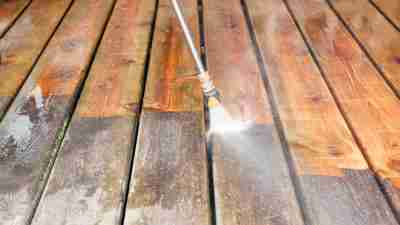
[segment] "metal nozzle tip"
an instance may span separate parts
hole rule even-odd
[[[215,108],[220,106],[221,105],[218,99],[214,97],[209,97],[208,100],[207,104],[209,108]]]

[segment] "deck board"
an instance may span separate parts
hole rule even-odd
[[[186,46],[177,20],[172,10],[169,0],[160,0],[159,4],[145,93],[137,143],[125,218],[125,225],[147,224],[162,225],[195,225],[200,224],[209,225],[211,221],[209,200],[207,162],[205,142],[203,107],[203,100],[198,81],[195,76],[196,72],[192,58]],[[185,0],[180,2],[198,43],[199,39],[197,0]]]
[[[250,126],[241,131],[229,130],[219,131],[218,127],[211,134],[212,155],[216,214],[217,224],[224,225],[246,224],[251,225],[262,225],[266,224],[275,225],[302,225],[303,223],[298,203],[296,198],[281,144],[273,120],[265,89],[257,63],[255,55],[239,0],[230,1],[224,0],[219,1],[205,0],[204,6],[205,42],[209,72],[222,96],[223,104],[230,116],[237,121],[251,121]],[[212,131],[215,125],[210,124]],[[214,117],[211,113],[208,117]],[[211,123],[214,118],[210,118]]]
[[[396,197],[392,197],[393,204],[400,213],[399,204],[397,200],[400,196],[398,192],[400,174],[395,166],[398,137],[400,133],[400,121],[390,115],[398,115],[400,111],[400,101],[392,91],[361,49],[336,16],[324,2],[305,0],[295,1],[289,0],[290,5],[316,56],[324,72],[326,77],[346,115],[348,120],[360,142],[367,157],[375,172],[379,175],[389,192],[396,193]],[[306,13],[305,8],[313,8],[313,13]]]
[[[12,101],[29,74],[47,43],[72,1],[73,0],[61,0],[57,1],[49,0],[35,0],[13,26],[13,27],[5,36],[0,39],[0,72],[2,75],[2,82],[0,82],[0,118],[4,115],[5,111]]]
[[[400,1],[382,0],[369,0],[392,22],[396,27],[400,32]]]
[[[297,186],[300,190],[302,203],[307,224],[323,225],[378,224],[397,224],[392,212],[378,186],[374,177],[362,155],[317,68],[302,38],[282,1],[274,0],[264,2],[253,0],[246,0],[257,38],[267,70],[267,75],[278,109],[297,177]]]
[[[333,7],[352,31],[364,47],[371,57],[376,63],[378,67],[400,96],[400,78],[398,75],[400,72],[400,46],[399,42],[400,38],[400,34],[367,0],[358,0],[350,1],[335,0],[330,2]]]
[[[28,223],[39,199],[59,144],[64,132],[65,124],[69,119],[70,113],[74,105],[75,97],[84,78],[89,63],[113,4],[113,0],[100,1],[94,0],[77,0],[74,4],[30,76],[16,98],[0,125],[0,150],[1,163],[0,168],[2,172],[0,176],[0,204],[3,208],[0,212],[0,221],[4,224],[24,225]]]
[[[0,0],[0,225],[74,225],[79,224],[136,225],[140,224],[163,225],[266,225],[397,225],[400,220],[400,185],[398,159],[400,123],[396,116],[400,113],[400,44],[398,0],[177,0],[184,5],[184,13],[195,36],[197,48],[204,50],[210,74],[221,94],[223,106],[233,120],[215,124],[212,113],[206,114],[196,68],[169,0]]]
[[[24,9],[30,4],[31,0],[16,0],[10,1],[6,0],[2,0],[1,2],[0,0],[0,37],[2,37],[7,31],[10,27],[15,21]]]
[[[156,1],[142,0],[143,1],[118,0],[87,79],[78,104],[60,150],[46,188],[32,224],[49,225],[99,224],[120,225],[122,217],[131,160],[136,134],[137,123],[143,87],[144,70],[154,15]]]

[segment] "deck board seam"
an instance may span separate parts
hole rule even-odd
[[[293,187],[295,194],[296,200],[299,206],[301,219],[305,225],[311,225],[310,220],[305,212],[305,206],[304,208],[305,198],[303,195],[303,190],[300,184],[300,181],[294,167],[294,160],[289,151],[289,145],[285,134],[284,133],[283,123],[282,123],[277,107],[277,103],[271,91],[272,87],[268,78],[268,74],[266,66],[264,63],[264,59],[263,54],[259,45],[257,41],[257,36],[253,28],[253,24],[251,20],[249,10],[247,4],[244,0],[240,0],[244,17],[246,21],[246,27],[250,38],[254,53],[256,57],[257,65],[260,71],[261,77],[270,107],[273,119],[273,125],[276,129],[279,141],[283,151],[283,155],[285,159],[289,174],[291,183]]]
[[[346,113],[338,99],[338,97],[332,86],[328,80],[326,74],[321,65],[317,57],[313,48],[308,40],[305,35],[299,23],[287,1],[288,0],[281,0],[285,3],[286,8],[289,13],[292,20],[295,24],[297,28],[301,35],[302,39],[306,46],[313,60],[316,65],[321,76],[330,93],[333,98],[334,102],[345,122],[350,131],[351,135],[360,151],[367,164],[369,168],[373,173],[373,176],[381,192],[389,206],[391,210],[392,214],[396,219],[397,223],[400,224],[400,218],[396,215],[394,206],[391,201],[389,196],[381,181],[377,176],[374,170],[370,159],[366,153],[361,143],[361,141],[357,135],[355,130],[350,121]]]
[[[213,149],[212,136],[205,136],[207,160],[208,187],[209,195],[210,217],[211,225],[217,225],[217,212],[215,196],[215,188],[213,162]],[[207,53],[206,38],[204,20],[204,0],[198,0],[198,5],[199,25],[201,58],[203,62],[204,67],[208,70],[207,57]],[[210,123],[209,118],[209,113],[208,109],[207,104],[204,104],[204,121],[206,133],[209,128]]]
[[[340,21],[348,32],[349,32],[351,36],[356,42],[368,59],[372,64],[389,87],[399,100],[400,98],[400,92],[397,91],[395,86],[385,74],[385,73],[380,67],[376,61],[373,58],[361,41],[346,22],[344,20],[340,14],[332,4],[330,0],[325,0],[329,7]],[[400,217],[399,220],[400,222]]]
[[[20,91],[23,87],[30,76],[35,67],[39,61],[44,52],[53,38],[55,34],[67,15],[75,1],[76,0],[72,0],[64,12],[54,29],[51,33],[48,39],[45,43],[43,47],[40,51],[33,63],[27,74],[21,83],[22,84],[18,87],[15,95],[11,97],[11,99],[7,105],[6,104],[4,112],[2,115],[0,112],[0,123],[1,123],[3,119],[8,112],[11,106],[14,102]],[[2,40],[1,36],[0,40]]]
[[[392,25],[396,30],[400,32],[400,27],[396,25],[396,23],[383,11],[385,10],[383,10],[372,0],[368,0],[371,5],[374,6],[377,11]]]
[[[29,0],[29,1],[24,7],[18,14],[14,19],[3,31],[4,32],[0,34],[0,41],[7,33],[15,24],[18,20],[23,14],[30,6],[33,1],[34,0]]]
[[[145,89],[147,81],[147,77],[149,73],[151,54],[153,46],[154,40],[153,41],[155,31],[158,14],[159,2],[161,0],[156,0],[155,5],[155,9],[153,14],[152,21],[149,38],[149,45],[146,52],[145,66],[143,72],[143,78],[142,89],[140,98],[140,102],[138,105],[138,116],[139,120],[138,120],[132,137],[134,141],[131,145],[131,151],[128,162],[126,170],[126,176],[127,176],[125,185],[124,189],[125,193],[124,193],[122,206],[121,210],[120,221],[120,225],[124,225],[125,221],[126,209],[127,209],[129,193],[133,171],[135,154],[136,152],[136,146],[138,145],[139,137],[140,126],[142,118],[141,118],[143,107],[143,100],[145,93]]]
[[[69,127],[72,120],[73,115],[78,105],[80,97],[84,88],[87,79],[100,45],[104,36],[105,31],[108,25],[118,0],[114,0],[112,3],[111,10],[109,11],[104,24],[101,30],[100,35],[96,41],[95,47],[92,51],[90,58],[90,62],[86,66],[84,72],[84,76],[82,80],[78,86],[72,99],[72,106],[65,114],[64,125],[58,135],[57,133],[56,141],[53,145],[55,150],[50,158],[49,163],[46,170],[43,174],[42,185],[40,192],[37,198],[34,202],[33,209],[31,214],[27,221],[27,225],[31,225],[37,210],[41,201],[44,196],[44,192],[49,182],[49,179],[54,167],[59,152],[63,144],[65,135]],[[71,7],[75,1],[72,1],[59,23],[56,27],[55,31],[52,33],[51,37],[46,44],[46,48],[48,43],[52,38],[55,32],[64,19]],[[44,48],[40,54],[43,52]],[[32,69],[35,67],[33,65]]]

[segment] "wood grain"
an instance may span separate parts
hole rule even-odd
[[[224,0],[219,1],[205,0],[204,5],[204,19],[208,68],[217,88],[221,93],[223,104],[230,116],[237,121],[252,121],[250,127],[242,131],[228,130],[224,133],[217,132],[212,134],[212,150],[216,215],[217,223],[223,225],[237,225],[235,224],[260,225],[268,224],[275,225],[299,225],[303,223],[281,144],[273,120],[263,82],[261,77],[239,0],[230,1]],[[216,116],[210,113],[210,117]]]
[[[11,1],[3,0],[1,1],[0,2],[0,37],[2,37],[21,13],[29,4],[32,0],[15,0]]]
[[[86,74],[86,70],[114,1],[78,0],[74,4],[30,76],[16,98],[0,125],[0,168],[1,172],[0,177],[0,224],[11,224],[20,225],[25,224],[29,221],[45,183],[47,175],[52,164],[60,139],[64,132],[64,124],[69,118],[77,92]]]
[[[325,74],[327,80],[331,86],[353,129],[362,146],[365,153],[374,170],[380,177],[389,189],[388,192],[397,193],[394,199],[400,197],[398,188],[400,188],[400,172],[397,166],[398,158],[396,153],[398,149],[400,132],[400,122],[392,116],[400,113],[400,101],[384,81],[375,68],[336,16],[324,1],[300,0],[289,0],[290,5]],[[395,203],[397,212],[400,212],[399,203]],[[312,9],[312,13],[305,13],[307,9]]]
[[[205,146],[203,103],[202,95],[198,81],[194,75],[196,72],[195,65],[185,44],[183,36],[169,0],[160,0],[152,48],[149,72],[147,78],[145,95],[143,104],[144,108],[141,115],[138,139],[137,143],[124,224],[129,225],[145,224],[154,225],[195,225],[199,224],[210,225],[210,213],[207,168],[207,158]],[[189,22],[192,30],[197,38],[199,34],[198,27],[197,0],[182,0],[181,4],[185,15]]]
[[[365,48],[372,58],[383,72],[385,77],[389,80],[396,90],[399,95],[400,93],[400,78],[398,75],[400,72],[400,47],[399,43],[400,37],[400,33],[366,0],[357,0],[351,1],[333,0],[335,1],[330,1],[333,6]]]
[[[184,38],[169,1],[163,0],[160,2],[155,34],[153,42],[156,44],[151,53],[152,58],[149,66],[148,83],[152,85],[146,85],[146,90],[144,100],[144,107],[150,110],[178,112],[183,111],[202,111],[203,109],[200,85],[196,77],[197,71],[190,52],[186,45]],[[193,33],[195,41],[199,47],[199,35],[198,16],[196,10],[196,5],[194,0],[181,1],[180,4],[185,4],[185,18],[189,25],[190,29]]]
[[[12,29],[0,40],[0,70],[2,82],[0,82],[0,117],[2,116],[28,75],[43,49],[66,11],[72,0],[60,0],[56,1],[50,0],[35,0],[32,3],[14,25]]]
[[[397,27],[397,29],[400,29],[400,3],[399,1],[383,0],[371,0]]]
[[[47,186],[33,220],[32,224],[49,225],[101,224],[116,225],[121,224],[123,205],[126,193],[126,187],[133,148],[135,142],[138,112],[143,83],[144,69],[156,2],[147,0],[121,0],[117,3],[87,79],[76,110],[68,129]]]
[[[247,0],[250,15],[268,74],[267,75],[282,123],[284,134],[287,139],[290,155],[294,163],[294,168],[297,175],[297,186],[300,190],[306,224],[321,225],[382,224],[393,224],[397,223],[388,205],[364,159],[317,68],[302,38],[282,1],[276,0],[267,1]],[[315,6],[308,8],[314,13]],[[313,35],[318,36],[315,30]],[[335,23],[329,24],[334,27]]]

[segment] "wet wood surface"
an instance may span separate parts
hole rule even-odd
[[[374,5],[377,6],[382,13],[389,18],[389,19],[400,31],[400,1],[382,0],[371,0]]]
[[[148,224],[167,225],[171,224],[184,225],[211,224],[207,169],[207,158],[205,144],[205,135],[203,109],[203,101],[199,84],[195,76],[196,72],[193,60],[186,46],[177,20],[174,14],[169,0],[161,0],[159,3],[149,70],[147,80],[142,112],[130,186],[124,225]],[[182,0],[181,3],[184,13],[197,40],[199,36],[197,5],[197,0]]]
[[[73,0],[60,0],[56,1],[50,0],[35,0],[32,3],[4,37],[0,39],[0,71],[1,75],[0,90],[0,119],[4,113],[30,72],[43,49],[66,11]]]
[[[400,113],[399,44],[400,37],[398,1],[380,0],[231,0],[180,0],[199,49],[203,42],[210,74],[221,94],[226,116],[215,119],[213,111],[206,115],[196,68],[169,0],[102,0],[0,0],[0,225],[60,225],[93,224],[212,225],[306,225],[396,225],[400,216],[400,188],[398,151],[400,125],[396,116]],[[203,15],[203,28],[198,24]],[[206,119],[211,127],[205,127]]]
[[[24,9],[28,6],[31,1],[29,0],[16,0],[10,1],[6,0],[2,0],[1,2],[0,0],[0,37],[2,37],[6,32],[9,28],[15,21]]]
[[[135,142],[139,106],[141,99],[145,64],[156,5],[156,1],[143,0],[139,1],[121,0],[117,3],[87,79],[78,104],[60,150],[53,170],[32,224],[43,225],[54,225],[97,224],[120,225],[122,218],[131,159]],[[48,220],[51,214],[53,219]]]
[[[349,122],[361,144],[365,153],[375,172],[379,175],[389,192],[396,194],[392,199],[397,211],[400,212],[399,194],[397,189],[400,188],[400,172],[397,163],[399,157],[395,154],[398,150],[400,131],[400,121],[391,115],[400,114],[400,101],[393,92],[351,36],[346,30],[343,25],[324,1],[299,0],[301,1],[289,0],[290,5],[316,56],[321,65],[326,77],[347,117]],[[305,13],[305,8],[313,8],[313,13]]]
[[[241,224],[256,225],[268,224],[273,225],[299,225],[303,224],[300,211],[291,180],[281,144],[274,124],[263,81],[257,63],[256,58],[239,0],[229,1],[223,0],[219,1],[205,0],[204,6],[205,42],[209,72],[221,94],[223,104],[228,114],[238,123],[242,122],[243,128],[239,127],[235,130],[223,127],[230,125],[222,123],[210,124],[212,135],[211,143],[212,147],[211,152],[213,165],[216,219],[220,225],[237,225]],[[208,119],[213,123],[215,115],[211,112]]]
[[[86,70],[114,2],[113,0],[100,1],[92,0],[77,0],[74,4],[25,84],[19,93],[0,125],[0,168],[1,172],[0,177],[0,221],[4,224],[10,224],[21,225],[29,222],[46,181],[47,176],[57,151],[58,146],[74,103],[75,97],[86,74]]]
[[[355,35],[360,41],[372,58],[383,72],[385,77],[389,80],[392,85],[400,95],[400,78],[398,75],[400,72],[400,47],[399,42],[400,38],[400,34],[367,0],[357,0],[351,1],[333,0],[335,1],[330,1],[332,5],[350,28]]]
[[[283,2],[276,0],[265,2],[253,0],[248,0],[247,2],[257,38],[267,70],[267,74],[282,122],[284,132],[297,176],[297,186],[300,190],[302,204],[305,214],[306,224],[324,225],[375,224],[396,224],[393,214],[378,186],[346,124],[340,113],[305,44]]]

